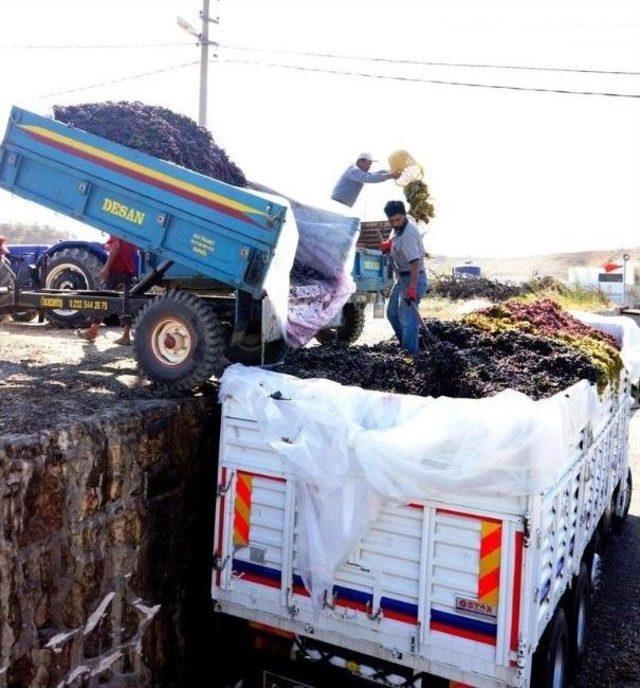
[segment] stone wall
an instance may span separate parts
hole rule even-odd
[[[208,620],[215,475],[219,421],[215,398],[199,398],[180,401],[141,402],[35,436],[0,436],[0,688],[18,688],[54,686],[190,686],[188,667],[197,667],[203,629]]]

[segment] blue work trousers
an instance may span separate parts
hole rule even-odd
[[[409,285],[410,276],[408,274],[399,276],[400,281],[395,283],[392,289],[387,307],[387,317],[402,347],[412,353],[417,353],[418,347],[419,323],[415,312],[405,300],[404,295]],[[425,273],[421,272],[418,279],[416,290],[417,297],[416,306],[418,306],[421,299],[426,294],[427,282]]]

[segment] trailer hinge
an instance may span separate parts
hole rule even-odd
[[[416,627],[416,634],[411,637],[411,644],[410,649],[411,653],[415,655],[420,653],[420,645],[421,627],[421,623],[422,622],[418,621]]]
[[[523,518],[523,526],[524,530],[523,535],[523,545],[526,549],[530,546],[531,536],[531,528],[532,522],[531,515],[528,511]]]
[[[295,601],[291,601],[292,596],[292,592],[291,588],[287,588],[286,595],[286,606],[292,620],[297,616],[299,612],[299,608]]]
[[[219,497],[225,495],[229,490],[232,484],[233,478],[233,472],[231,472],[229,479],[226,484],[219,484],[217,490],[217,496]]]
[[[230,556],[228,555],[223,559],[218,555],[214,555],[213,564],[215,571],[222,572],[230,560]]]

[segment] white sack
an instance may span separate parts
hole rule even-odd
[[[287,343],[296,348],[306,345],[316,333],[328,325],[342,309],[356,289],[352,276],[360,220],[306,205],[281,195],[260,184],[250,183],[249,188],[257,195],[287,207],[286,219],[264,285],[265,292],[276,321],[277,328]],[[332,293],[330,301],[325,300],[322,307],[306,309],[299,304],[290,310],[289,305],[290,274],[295,259],[296,264],[311,268],[332,281]]]

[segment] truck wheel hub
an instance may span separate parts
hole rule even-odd
[[[156,325],[152,333],[152,348],[155,356],[164,364],[173,366],[183,364],[190,355],[192,346],[192,340],[189,331],[184,322],[173,318],[166,319]]]

